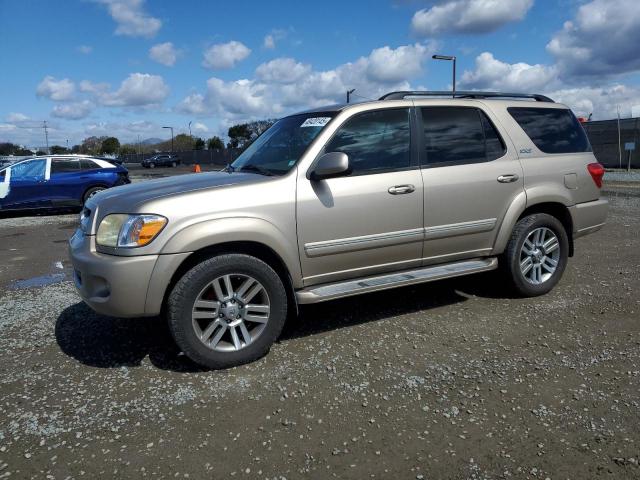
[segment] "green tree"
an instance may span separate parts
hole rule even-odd
[[[38,150],[36,153],[37,156],[47,155],[47,153],[46,152],[42,150]]]
[[[196,137],[194,143],[194,150],[203,150],[205,146],[205,142],[202,138],[198,137]]]
[[[96,155],[96,154],[100,153],[102,142],[109,137],[100,137],[92,136],[84,139],[81,144],[79,149],[79,153],[86,154]]]
[[[103,140],[101,144],[100,153],[105,154],[114,154],[118,152],[120,148],[120,143],[118,139],[114,137],[108,137]]]
[[[207,140],[207,149],[212,150],[220,150],[224,149],[224,143],[220,137],[216,136],[212,137]]]
[[[64,154],[68,152],[68,151],[65,147],[57,145],[54,145],[50,147],[50,151],[52,155]]]
[[[265,120],[255,121],[243,124],[238,124],[229,128],[228,133],[230,140],[228,144],[228,148],[234,148],[245,149],[259,136],[271,126],[275,122],[274,118]]]
[[[137,152],[136,147],[133,145],[129,144],[125,144],[120,147],[119,152],[120,155],[136,154]]]

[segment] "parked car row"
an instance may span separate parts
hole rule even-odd
[[[102,190],[130,183],[127,168],[102,158],[74,155],[51,155],[26,159],[0,169],[0,211],[40,209],[72,207],[80,207],[91,197]]]

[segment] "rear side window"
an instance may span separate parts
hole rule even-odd
[[[53,159],[51,167],[51,174],[56,174],[78,172],[80,169],[80,164],[78,160],[70,159]]]
[[[83,170],[87,170],[96,169],[100,168],[99,165],[94,162],[90,160],[85,159],[81,159],[83,160],[80,160],[81,164],[81,169]]]
[[[345,152],[349,157],[353,175],[399,170],[409,168],[411,159],[410,148],[411,141],[409,109],[387,109],[377,111],[365,112],[354,116],[341,126],[325,148],[325,152]]]
[[[571,111],[567,109],[511,107],[507,110],[537,147],[544,153],[575,153],[591,151],[591,147],[585,132],[581,125]]]
[[[506,151],[505,145],[499,134],[484,112],[476,108],[468,107],[423,107],[421,111],[423,124],[427,166],[441,166],[484,162],[494,160],[504,155]]]

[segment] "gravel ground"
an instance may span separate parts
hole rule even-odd
[[[613,205],[606,229],[578,241],[563,280],[551,294],[535,299],[506,298],[497,275],[487,274],[385,292],[305,308],[266,357],[253,364],[221,372],[202,371],[177,352],[161,319],[122,320],[98,316],[82,304],[67,277],[66,244],[54,242],[68,236],[76,216],[0,220],[0,465],[0,478],[342,478],[473,479],[532,478],[538,479],[640,478],[640,323],[640,218],[640,187],[608,184],[604,190]],[[39,278],[31,288],[25,280]]]

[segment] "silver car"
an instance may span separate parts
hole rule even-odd
[[[195,362],[213,368],[224,368],[252,361],[266,354],[297,306],[407,285],[502,268],[506,283],[520,296],[547,294],[558,282],[574,249],[574,239],[600,229],[606,220],[607,202],[599,197],[604,169],[596,161],[582,127],[569,109],[543,96],[484,92],[458,92],[455,98],[444,98],[442,92],[393,92],[373,102],[322,108],[282,118],[255,141],[225,171],[168,178],[114,188],[95,195],[87,203],[70,245],[76,286],[85,302],[101,314],[123,317],[166,315],[177,345]]]

